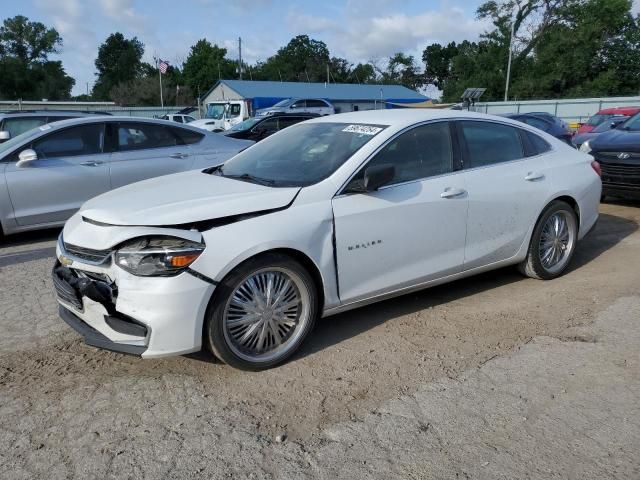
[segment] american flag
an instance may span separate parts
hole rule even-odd
[[[169,66],[169,63],[166,61],[159,59],[159,62],[158,67],[160,71],[162,74],[166,74],[167,70]]]

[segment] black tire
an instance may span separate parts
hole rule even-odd
[[[231,366],[242,370],[257,371],[271,368],[284,362],[297,351],[314,326],[319,309],[317,288],[313,279],[307,270],[299,263],[290,256],[278,253],[266,253],[243,262],[226,276],[217,287],[207,312],[203,335],[205,344],[212,354],[225,363]],[[298,322],[286,342],[290,342],[285,350],[274,357],[263,360],[243,357],[247,353],[239,352],[240,346],[234,344],[225,322],[226,314],[233,294],[246,280],[256,274],[269,273],[271,268],[279,269],[278,273],[286,272],[293,284],[298,285],[300,290],[305,290],[308,294],[308,307],[303,306],[302,298],[307,295],[301,295],[299,311],[307,313],[302,321],[302,312],[298,318]]]
[[[525,260],[517,266],[522,274],[531,278],[543,280],[548,280],[556,278],[565,272],[575,252],[578,232],[578,219],[576,213],[570,205],[563,201],[552,201],[545,209],[540,216],[535,226]],[[544,229],[547,222],[550,218],[558,213],[565,215],[568,220],[567,227],[571,230],[572,240],[570,245],[568,254],[562,258],[562,263],[557,270],[548,268],[543,265],[541,258],[541,241]]]

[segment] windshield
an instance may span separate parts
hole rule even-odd
[[[625,117],[614,116],[616,117],[610,117],[610,121],[604,121],[593,130],[594,133],[602,133],[607,131],[610,130],[616,126],[620,124],[621,121],[625,119]],[[613,126],[612,123],[616,123]]]
[[[273,105],[273,107],[285,107],[292,103],[293,100],[291,99],[285,99]]]
[[[242,131],[247,130],[251,128],[262,119],[254,118],[250,118],[236,125],[229,129],[231,131]]]
[[[594,126],[600,125],[603,122],[609,118],[610,118],[614,115],[606,114],[596,114],[589,118],[588,122],[587,120],[587,125]]]
[[[299,124],[288,128],[256,144],[234,157],[215,172],[220,175],[272,186],[306,186],[314,184],[326,178],[332,174],[357,151],[387,126],[319,122]]]
[[[208,104],[206,113],[205,118],[214,119],[221,119],[224,115],[226,104]]]
[[[3,143],[0,143],[0,157],[11,151],[22,143],[23,143],[32,138],[38,136],[41,132],[43,128],[48,129],[49,125],[45,125],[45,126],[27,131]]]
[[[633,131],[640,131],[640,113],[638,113],[630,118],[617,128],[619,128],[624,130]]]

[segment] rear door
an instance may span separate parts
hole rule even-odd
[[[178,127],[148,122],[115,122],[109,124],[109,136],[113,151],[110,162],[110,169],[111,187],[115,188],[135,182],[154,177],[189,170],[193,162],[192,151],[177,132]]]
[[[110,189],[108,166],[109,155],[104,153],[105,123],[92,123],[55,131],[39,138],[23,148],[32,148],[38,155],[38,159],[23,167],[16,167],[17,155],[7,167],[5,172],[7,184],[17,223],[22,226],[62,222],[68,218],[87,200]]]
[[[320,115],[326,115],[328,107],[325,102],[320,100],[312,99],[306,101],[306,111],[312,113]]]
[[[530,156],[526,131],[513,126],[491,121],[465,121],[456,121],[463,154],[464,173],[469,202],[465,256],[465,270],[487,265],[513,257],[527,238],[527,234],[535,223],[550,192],[547,164],[543,155]]]

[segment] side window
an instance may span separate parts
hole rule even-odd
[[[452,172],[452,145],[449,125],[446,121],[416,127],[400,136],[385,146],[365,167],[357,176],[364,175],[364,170],[369,167],[386,164],[392,164],[395,168],[395,177],[389,184],[401,183]]]
[[[510,161],[524,157],[523,148],[518,130],[514,127],[497,123],[478,121],[461,121],[460,124],[461,133],[467,148],[467,168],[471,168],[485,166]]]
[[[195,132],[191,130],[184,128],[173,128],[174,134],[181,139],[181,143],[189,145],[197,143],[203,139],[205,135],[204,133]]]
[[[260,131],[265,131],[268,133],[274,133],[279,130],[278,129],[278,118],[272,118],[262,122],[258,125],[257,125],[256,129]]]
[[[39,158],[50,158],[97,154],[102,153],[104,140],[104,124],[98,123],[78,126],[55,132],[39,140],[34,141],[32,147],[37,153]]]
[[[290,126],[308,119],[309,118],[301,117],[294,117],[282,116],[284,117],[279,117],[279,129],[281,130]]]
[[[306,107],[306,103],[305,100],[299,100],[292,104],[291,108],[304,108]]]
[[[551,148],[550,144],[543,139],[537,135],[531,132],[526,132],[527,137],[533,149],[533,154],[538,155],[546,152],[552,149]]]
[[[126,151],[174,146],[182,144],[174,133],[172,128],[154,124],[136,123],[119,123],[118,128],[117,140],[119,151]]]
[[[173,120],[178,123],[182,123],[183,121],[182,117],[180,116],[173,116]]]
[[[307,100],[306,105],[307,107],[314,108],[326,108],[327,106],[324,101],[318,100]]]
[[[195,118],[191,116],[188,116],[184,117],[185,124],[186,123],[190,122],[195,121]]]
[[[231,104],[229,110],[229,116],[234,117],[240,115],[241,109],[241,105],[237,104]]]
[[[47,123],[46,117],[25,117],[19,118],[5,118],[4,123],[3,129],[9,132],[12,138],[32,129],[38,127]]]

